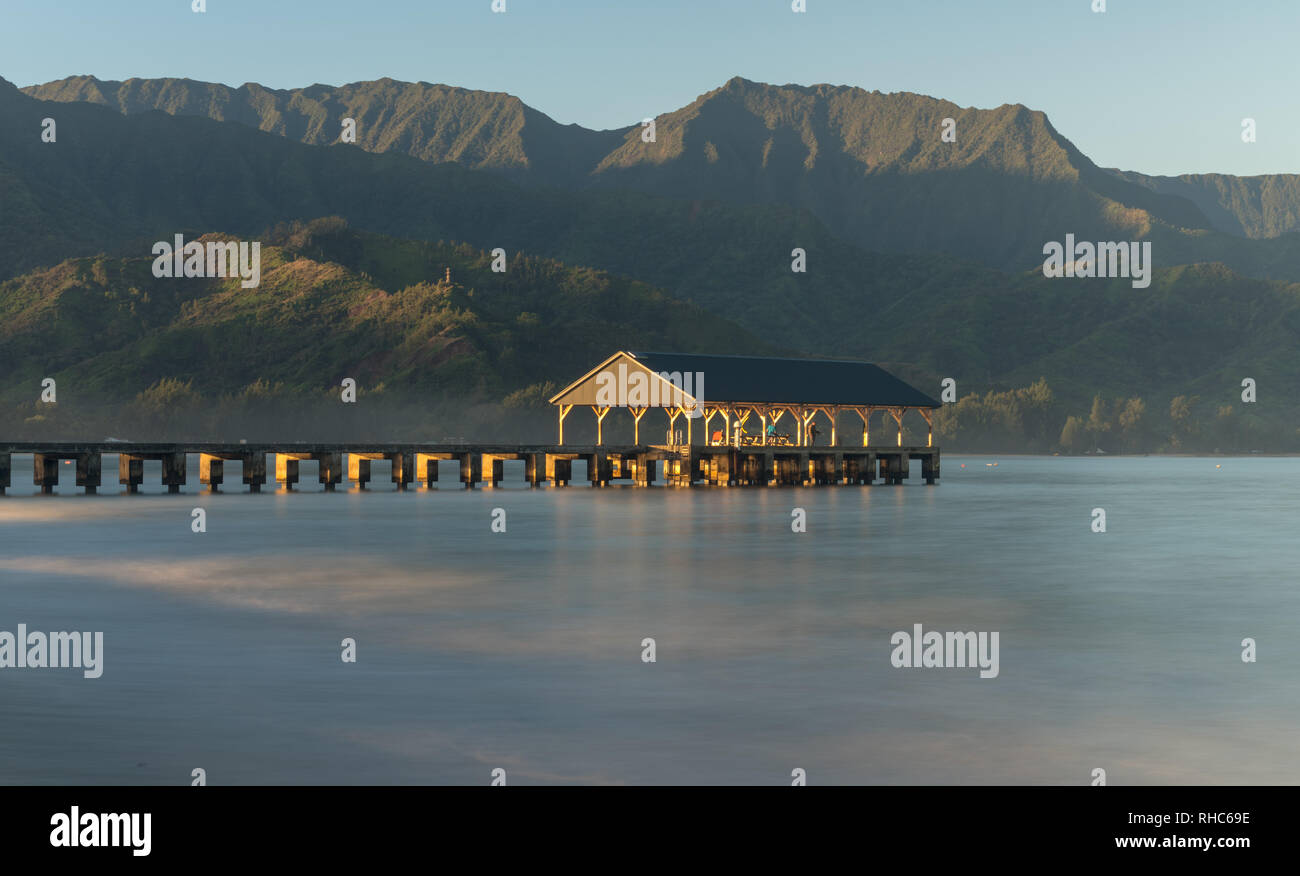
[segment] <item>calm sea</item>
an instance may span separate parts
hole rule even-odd
[[[302,492],[246,494],[228,462],[228,494],[201,494],[196,470],[184,495],[163,495],[153,462],[143,496],[76,496],[71,467],[55,497],[32,496],[29,457],[14,458],[14,485],[0,501],[0,630],[103,631],[103,677],[88,680],[76,669],[0,669],[0,783],[190,783],[192,769],[204,768],[209,784],[422,783],[488,784],[499,767],[510,784],[593,783],[790,784],[792,769],[805,769],[809,783],[1090,783],[1093,769],[1106,769],[1108,783],[1300,783],[1300,585],[1300,459],[945,457],[941,485],[897,487],[590,489],[577,480],[571,489],[523,489],[521,463],[508,463],[505,489],[460,491],[448,466],[442,490],[395,493],[378,461],[372,491],[322,494],[305,462]],[[923,630],[999,632],[999,676],[983,679],[974,668],[894,668],[891,635]],[[341,660],[343,638],[356,640],[356,663]],[[192,532],[192,509],[205,510],[207,532]],[[794,508],[806,511],[807,532],[791,531]],[[1245,638],[1256,641],[1257,662],[1242,662]],[[1093,508],[1105,509],[1106,532],[1093,532]],[[115,457],[104,458],[105,481],[115,481]],[[644,662],[644,639],[654,639],[655,662]]]

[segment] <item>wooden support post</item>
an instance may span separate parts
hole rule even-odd
[[[862,446],[865,447],[869,446],[869,421],[872,411],[872,407],[854,407],[853,410],[858,414],[862,421]]]
[[[127,494],[136,494],[143,481],[143,458],[124,454],[119,454],[119,483],[125,486]]]
[[[319,453],[312,456],[318,461],[318,482],[322,484],[325,491],[334,491],[337,484],[341,483],[343,475],[342,453]]]
[[[187,455],[183,452],[166,455],[162,459],[162,471],[161,476],[162,484],[166,486],[169,494],[175,494],[180,493],[187,480]]]
[[[414,480],[415,474],[415,453],[403,452],[387,454],[387,457],[391,463],[391,471],[390,480],[395,484],[397,491],[405,491]]]
[[[423,483],[426,489],[434,489],[439,479],[439,460],[451,457],[447,454],[434,454],[415,453],[414,480]]]
[[[289,491],[293,490],[293,485],[299,482],[299,458],[293,455],[281,453],[275,453],[276,460],[275,465],[276,480],[284,490]]]
[[[666,407],[665,412],[669,419],[669,427],[666,444],[672,445],[676,445],[675,425],[675,421],[681,414],[681,408],[670,408]]]
[[[593,487],[600,487],[607,486],[611,478],[611,469],[609,455],[602,453],[594,453],[586,456],[588,472],[588,479]]]
[[[460,479],[467,490],[473,490],[474,486],[482,480],[482,473],[481,456],[477,453],[466,452],[458,454],[461,470]]]
[[[530,453],[525,456],[525,480],[532,489],[540,486],[546,478],[546,453]]]
[[[86,495],[94,495],[101,484],[102,470],[102,458],[100,453],[89,453],[87,454],[79,454],[76,459],[76,484],[83,487]],[[164,482],[166,482],[166,462],[164,462]],[[180,454],[182,461],[182,470],[184,455]],[[184,482],[182,474],[182,483]]]
[[[639,427],[640,421],[649,409],[646,407],[630,408],[634,421],[634,444],[639,445]]]
[[[918,408],[919,413],[921,414],[927,423],[928,430],[927,435],[927,447],[933,446],[933,426],[932,419],[933,413],[930,409]]]
[[[571,480],[571,460],[567,458],[545,453],[545,478],[555,487],[567,486]]]
[[[348,453],[348,478],[356,485],[359,490],[365,490],[367,485],[371,478],[371,461],[368,457],[354,453]]]
[[[2,453],[0,456],[0,495],[3,495],[6,490],[11,486],[11,453]]]
[[[242,480],[249,488],[250,493],[259,493],[262,485],[267,482],[265,453],[257,452],[247,452],[240,455],[243,471]]]
[[[902,419],[907,409],[905,408],[890,408],[889,411],[896,421],[898,433],[897,434],[897,446],[902,447]]]
[[[596,442],[597,446],[603,445],[603,434],[602,432],[603,420],[608,414],[611,409],[609,406],[600,406],[592,405],[591,408],[596,415],[597,423],[597,438]]]
[[[42,494],[53,494],[55,487],[58,483],[58,471],[59,461],[57,457],[37,453],[33,455],[33,482],[35,486],[40,486]]]
[[[561,403],[558,407],[559,415],[559,445],[564,445],[564,420],[573,407],[572,404],[565,405]]]
[[[208,485],[210,492],[218,492],[224,478],[224,460],[220,457],[200,452],[199,468],[200,474],[200,483]],[[118,467],[121,468],[121,462]]]
[[[638,453],[634,459],[633,481],[636,486],[650,487],[654,480],[656,472],[656,461],[647,453]]]
[[[800,417],[802,425],[801,433],[803,437],[802,444],[806,446],[812,446],[812,441],[810,435],[810,427],[814,418],[816,413],[816,409],[809,411],[805,410],[800,412]]]
[[[504,459],[490,454],[483,454],[481,458],[480,467],[483,477],[484,486],[488,488],[497,488],[503,476]]]

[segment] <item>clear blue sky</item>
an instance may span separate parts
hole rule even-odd
[[[487,0],[208,0],[206,14],[194,14],[185,0],[0,0],[0,75],[21,86],[84,73],[107,79],[171,76],[238,84],[251,81],[278,88],[389,77],[509,92],[561,122],[605,129],[677,108],[735,75],[770,83],[830,83],[941,96],[964,106],[987,107],[1019,102],[1047,112],[1054,126],[1099,164],[1153,173],[1218,172],[1249,174],[1300,170],[1300,0],[1108,0],[1105,14],[1091,12],[1092,0],[807,0],[807,14],[793,14],[789,0],[507,0],[507,13],[494,15]],[[1241,142],[1241,118],[1257,119],[1258,143]]]

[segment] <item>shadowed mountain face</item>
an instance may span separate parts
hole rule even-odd
[[[770,86],[738,78],[655,120],[655,141],[646,143],[641,125],[604,133],[558,124],[509,95],[390,80],[280,91],[169,79],[102,82],[91,77],[74,77],[24,90],[40,99],[100,103],[129,114],[152,110],[235,121],[309,144],[337,143],[344,118],[357,119],[357,145],[374,152],[399,152],[429,162],[452,162],[536,184],[576,189],[605,188],[740,204],[771,204],[810,210],[835,236],[868,250],[905,253],[944,252],[1007,270],[1028,270],[1041,263],[1043,243],[1071,233],[1081,240],[1151,239],[1162,266],[1219,260],[1248,275],[1300,280],[1299,238],[1265,240],[1300,229],[1300,184],[1288,177],[1160,179],[1100,170],[1052,127],[1045,115],[1015,104],[982,111],[910,93],[887,94],[840,86]],[[955,143],[941,139],[945,118],[955,122]]]

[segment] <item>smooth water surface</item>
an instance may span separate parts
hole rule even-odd
[[[792,768],[806,769],[809,783],[1090,783],[1093,768],[1106,768],[1109,783],[1300,783],[1300,646],[1293,630],[1300,618],[1300,458],[996,458],[945,456],[941,484],[894,487],[590,489],[576,479],[573,488],[526,490],[515,462],[502,489],[461,491],[446,467],[442,490],[395,493],[380,462],[371,492],[319,493],[313,464],[302,464],[303,492],[246,494],[231,463],[224,495],[201,494],[196,470],[184,495],[162,495],[155,466],[146,466],[146,495],[77,495],[69,465],[57,496],[31,496],[30,457],[14,457],[14,487],[0,501],[0,630],[104,631],[104,675],[87,680],[78,669],[0,669],[0,783],[187,783],[198,766],[212,783],[490,783],[493,768],[505,768],[509,783],[789,783]],[[890,636],[919,622],[925,630],[1000,632],[999,677],[982,679],[975,669],[894,669]],[[807,510],[807,533],[791,532],[793,508]],[[357,663],[340,660],[344,637],[357,640]],[[207,510],[206,533],[191,531],[192,509]],[[1242,662],[1242,641],[1257,641],[1258,662]],[[1107,532],[1092,532],[1093,508],[1105,508]],[[493,508],[506,510],[506,532],[492,532]],[[642,662],[645,638],[655,639],[657,662]],[[115,458],[105,457],[104,481],[115,481]]]

